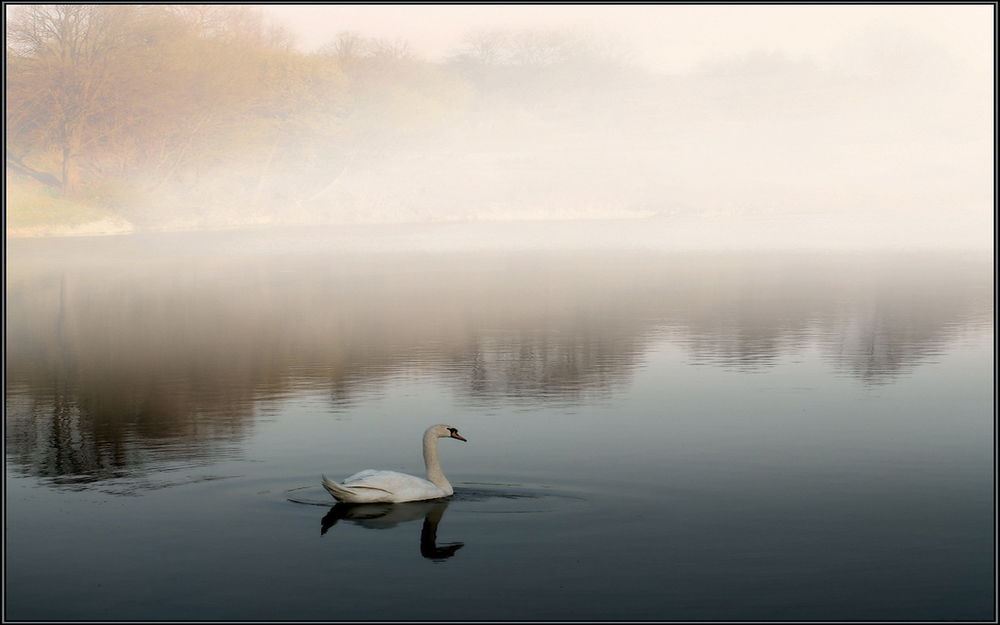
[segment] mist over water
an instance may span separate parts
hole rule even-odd
[[[989,327],[992,295],[989,271],[978,255],[946,253],[856,255],[791,252],[695,252],[543,250],[501,251],[326,251],[304,239],[219,234],[201,236],[156,235],[142,239],[141,252],[128,241],[20,242],[11,247],[21,262],[8,269],[7,348],[9,406],[18,406],[8,421],[9,445],[19,441],[15,457],[54,477],[91,478],[114,474],[103,455],[111,451],[120,470],[135,464],[133,443],[152,442],[154,453],[167,453],[160,443],[193,440],[215,455],[239,444],[262,404],[308,392],[322,397],[328,411],[346,414],[401,376],[433,379],[445,384],[460,405],[486,407],[508,405],[582,405],[627,392],[634,373],[660,344],[674,345],[689,363],[747,372],[765,370],[791,355],[813,351],[830,371],[872,388],[891,383],[941,354],[955,341],[973,340]],[[61,459],[34,455],[54,450],[38,441],[61,435],[96,448]]]
[[[5,319],[6,618],[25,620],[986,620],[995,610],[994,336],[995,328],[992,6],[744,6],[42,5],[8,9]],[[447,500],[368,506],[335,505],[318,481],[372,467],[423,475],[418,437],[433,422],[457,425],[468,442],[443,441],[441,455],[456,494]],[[88,25],[55,35],[37,25]]]

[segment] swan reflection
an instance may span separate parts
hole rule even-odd
[[[449,543],[438,546],[437,541],[437,529],[449,502],[440,500],[402,503],[386,503],[358,504],[336,503],[322,519],[321,526],[321,535],[325,535],[338,521],[346,520],[369,529],[389,529],[402,523],[423,519],[423,523],[420,535],[420,552],[423,557],[439,562],[451,557],[465,545],[461,542]]]

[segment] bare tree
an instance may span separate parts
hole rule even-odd
[[[7,24],[7,120],[10,133],[6,151],[23,164],[30,147],[52,146],[58,150],[58,181],[67,196],[75,191],[79,180],[79,159],[88,148],[106,139],[121,128],[126,118],[127,103],[121,96],[126,77],[120,60],[129,58],[129,53],[139,51],[145,43],[143,29],[137,27],[141,12],[138,7],[123,5],[33,5],[19,7]]]
[[[246,142],[270,144],[247,121],[282,118],[296,105],[299,93],[317,82],[317,69],[302,61],[291,49],[287,32],[270,26],[248,7],[100,5],[34,5],[16,7],[7,23],[6,161],[9,168],[61,189],[65,195],[77,195],[84,173],[95,179],[114,175],[150,192],[161,187],[195,159],[211,159]]]

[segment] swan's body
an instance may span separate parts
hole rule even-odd
[[[442,488],[423,478],[393,471],[367,469],[348,477],[339,484],[323,475],[323,486],[339,501],[350,503],[375,503],[382,502],[399,503],[451,496],[453,488]]]
[[[435,425],[428,428],[423,435],[423,452],[427,474],[426,479],[393,471],[367,469],[354,474],[338,484],[324,475],[322,481],[324,488],[338,501],[346,503],[398,503],[434,499],[453,495],[453,488],[443,474],[438,453],[438,438],[454,438],[465,441],[456,428],[445,425]]]

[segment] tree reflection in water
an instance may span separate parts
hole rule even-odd
[[[519,255],[447,253],[422,256],[309,253],[281,255],[217,254],[211,237],[197,254],[136,257],[136,250],[80,250],[67,256],[51,255],[49,242],[10,251],[6,308],[6,448],[12,468],[27,474],[80,483],[139,474],[167,459],[187,463],[238,453],[255,417],[269,401],[314,392],[326,397],[332,411],[348,411],[403,372],[423,371],[444,384],[462,404],[480,406],[582,404],[614,395],[627,385],[657,340],[680,345],[690,363],[758,371],[810,345],[834,368],[868,385],[889,384],[963,337],[989,325],[992,315],[991,267],[976,260],[925,254],[866,258],[795,254],[524,253]]]

